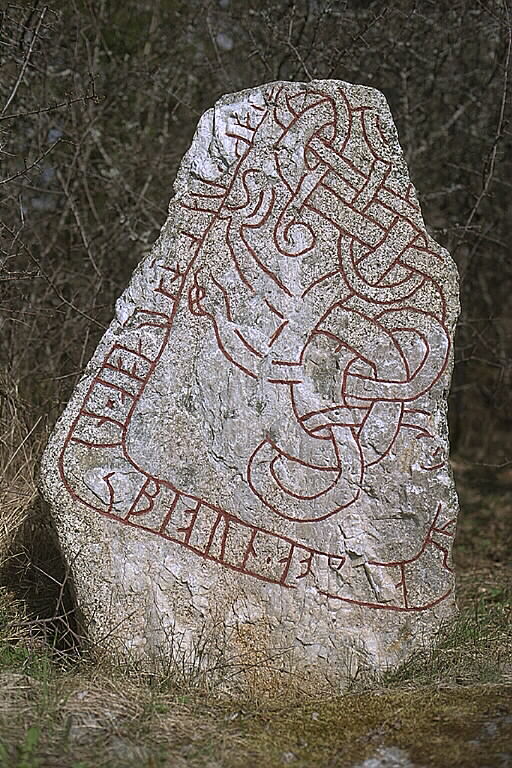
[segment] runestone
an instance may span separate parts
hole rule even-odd
[[[447,397],[452,367],[452,341],[458,310],[458,281],[453,260],[427,233],[386,100],[378,90],[339,81],[277,82],[223,97],[202,118],[179,170],[167,220],[151,253],[141,262],[116,306],[116,314],[56,427],[42,461],[42,487],[51,507],[89,637],[96,647],[143,661],[175,655],[192,663],[201,638],[207,637],[243,667],[286,667],[305,679],[353,674],[360,668],[378,670],[399,664],[431,638],[454,609],[454,576],[450,557],[458,502],[448,462]]]

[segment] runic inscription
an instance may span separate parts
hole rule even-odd
[[[332,81],[307,84],[276,83],[226,98],[202,118],[193,144],[179,173],[167,228],[118,303],[117,317],[73,402],[73,416],[62,433],[58,455],[60,482],[77,510],[84,507],[201,558],[248,577],[289,590],[312,589],[321,599],[389,612],[425,612],[445,600],[453,590],[450,555],[455,519],[454,492],[449,477],[443,392],[449,382],[456,303],[452,260],[426,232],[413,186],[409,181],[386,103],[377,91]]]

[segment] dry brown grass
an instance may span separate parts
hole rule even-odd
[[[35,481],[39,445],[36,438],[41,436],[37,432],[41,419],[30,426],[30,412],[26,404],[21,401],[16,385],[6,374],[0,377],[0,394],[3,406],[0,412],[0,561],[4,561],[8,551],[10,551],[17,534],[29,515],[31,506],[38,494]]]

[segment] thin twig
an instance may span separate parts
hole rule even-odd
[[[41,12],[38,23],[35,30],[26,55],[22,64],[18,77],[9,97],[3,109],[1,114],[4,115],[15,97],[26,71],[41,25],[48,10],[48,6],[44,6]]]
[[[26,112],[19,112],[8,115],[0,115],[0,122],[7,120],[11,120],[19,118],[25,118],[33,115],[46,113],[60,109],[64,107],[68,107],[76,103],[93,100],[97,100],[97,96],[93,87],[93,92],[90,94],[87,93],[75,98],[64,101],[45,108],[40,108]],[[92,85],[95,81],[91,81]]]
[[[67,306],[85,319],[86,319],[105,331],[108,328],[96,319],[81,310],[70,301],[64,297],[62,293],[44,270],[39,260],[34,256],[29,248],[23,243],[22,244],[23,248],[32,262],[37,266],[40,274],[45,280],[60,300]],[[5,229],[12,235],[15,234],[4,224]]]
[[[303,58],[298,50],[294,44],[289,39],[287,42],[288,47],[292,50],[303,69],[306,75],[311,82],[314,78],[308,69],[306,64]]]
[[[67,198],[74,217],[81,235],[82,240],[89,259],[94,270],[98,277],[103,278],[103,276],[97,265],[86,233],[79,212],[72,195],[59,169],[56,174],[58,179],[61,184],[64,194]]]
[[[49,155],[58,144],[63,140],[59,137],[49,148],[28,166],[27,166],[20,171],[4,179],[0,180],[0,185],[10,182],[25,175],[27,173],[39,163],[48,155]]]
[[[477,213],[482,201],[487,195],[490,185],[493,179],[496,161],[498,145],[503,136],[503,128],[505,120],[505,112],[508,93],[508,83],[509,71],[512,47],[512,25],[508,5],[505,3],[508,24],[507,25],[507,49],[505,59],[503,85],[498,121],[495,135],[491,149],[484,167],[484,175],[482,188],[469,215],[461,237],[458,244],[462,242]]]

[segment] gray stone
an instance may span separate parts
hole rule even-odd
[[[50,439],[42,464],[42,481],[73,576],[77,596],[92,643],[121,657],[146,662],[171,656],[186,665],[217,655],[254,671],[256,685],[273,685],[282,668],[312,682],[343,679],[361,669],[381,670],[398,664],[430,639],[455,608],[450,556],[458,501],[448,463],[446,400],[452,368],[452,340],[458,309],[457,273],[451,258],[427,233],[387,104],[380,91],[338,81],[315,81],[307,84],[278,82],[223,97],[202,118],[178,173],[168,218],[150,255],[140,264],[116,306],[116,314]]]
[[[374,756],[367,759],[362,762],[353,768],[420,768],[419,766],[415,766],[410,760],[406,752],[396,747],[383,747],[378,749]]]

